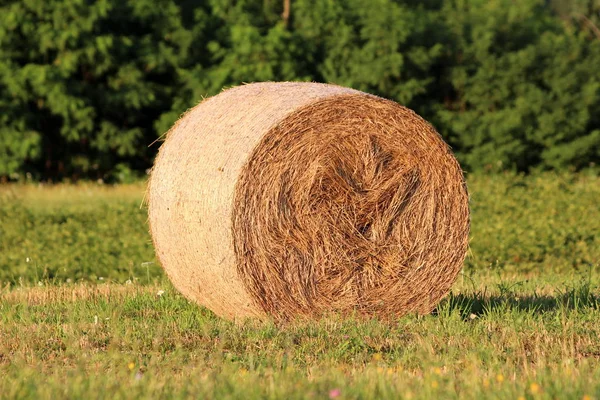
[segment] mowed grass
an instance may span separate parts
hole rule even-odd
[[[219,319],[206,310],[189,303],[165,283],[150,285],[120,284],[45,286],[4,291],[0,300],[0,398],[237,398],[241,399],[278,398],[350,399],[403,398],[423,399],[440,398],[512,398],[544,399],[559,398],[586,399],[600,397],[600,303],[588,279],[563,283],[534,279],[527,281],[488,278],[483,281],[459,283],[453,295],[443,301],[433,314],[425,316],[407,316],[391,324],[332,316],[317,322],[295,322],[280,327],[268,322],[250,322],[238,325]]]
[[[32,185],[0,186],[0,284],[23,285],[35,284],[39,281],[50,281],[54,283],[81,281],[91,282],[108,281],[119,283],[131,280],[147,283],[164,275],[155,258],[147,223],[147,210],[143,205],[145,188],[143,184],[123,186],[88,185],[60,185],[56,186]],[[577,271],[598,270],[600,260],[600,177],[591,175],[547,173],[525,177],[512,174],[467,176],[471,199],[472,221],[470,252],[465,264],[466,273],[480,274],[484,271],[531,273],[570,273]]]
[[[156,262],[147,223],[147,212],[143,203],[145,190],[144,185],[111,186],[88,184],[79,186],[65,185],[50,186],[40,185],[0,186],[0,282],[13,285],[36,284],[40,281],[50,281],[54,283],[81,281],[116,281],[122,283],[129,279],[144,279],[145,283],[162,274],[160,267]]]
[[[581,174],[545,174],[523,177],[510,174],[467,177],[472,200],[472,236],[470,254],[452,292],[430,316],[409,315],[389,324],[332,315],[317,322],[297,321],[280,327],[270,322],[247,322],[237,325],[217,318],[210,312],[187,301],[174,290],[155,262],[142,202],[144,185],[109,187],[92,185],[43,187],[31,186],[0,187],[0,398],[309,398],[322,399],[429,398],[600,399],[600,205],[600,178]]]

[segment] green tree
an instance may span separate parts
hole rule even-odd
[[[172,75],[191,44],[189,32],[182,26],[179,8],[173,0],[152,1],[148,0],[122,1],[99,0],[91,3],[83,0],[28,0],[0,2],[0,101],[4,109],[0,127],[0,175],[30,169],[50,178],[77,176],[81,174],[101,177],[119,163],[132,166],[142,163],[148,164],[152,156],[146,145],[153,136],[152,120],[171,105]]]
[[[376,0],[372,1],[352,0],[341,2],[330,0],[301,0],[293,2],[292,10],[293,25],[300,42],[304,44],[307,64],[312,66],[313,79],[348,86],[394,99],[406,105],[412,106],[418,96],[426,96],[435,76],[431,73],[444,48],[441,32],[433,32],[438,25],[436,21],[437,14],[421,5],[409,5],[389,0]]]
[[[201,101],[204,97],[216,94],[224,88],[246,82],[267,81],[307,80],[311,78],[305,71],[302,50],[287,26],[287,22],[282,15],[284,2],[269,0],[260,1],[250,0],[210,0],[208,9],[197,10],[194,19],[194,26],[191,30],[194,47],[199,47],[202,53],[190,53],[186,68],[177,69],[176,85],[179,89],[173,101],[172,111],[163,114],[154,126],[159,134],[165,133],[183,111]]]
[[[513,2],[508,0],[476,1],[457,0],[446,2],[443,14],[452,33],[455,45],[449,61],[447,95],[450,99],[438,113],[443,131],[459,147],[461,160],[472,169],[487,168],[496,169],[513,168],[524,170],[537,165],[546,168],[583,167],[600,158],[600,68],[600,42],[590,37],[589,33],[569,28],[552,14],[542,1],[532,0]]]
[[[600,160],[600,0],[420,0],[154,0],[0,0],[0,178],[28,171],[41,178],[111,177],[120,172],[142,171],[150,166],[158,146],[147,147],[189,107],[229,86],[256,81],[307,80],[335,83],[391,98],[415,110],[436,126],[453,146],[465,166],[472,169],[582,168]]]

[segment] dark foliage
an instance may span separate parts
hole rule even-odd
[[[122,180],[145,171],[151,164],[158,145],[150,146],[187,108],[228,86],[250,81],[309,80],[342,84],[390,98],[412,108],[432,122],[452,145],[463,165],[469,170],[585,168],[600,161],[600,2],[596,0],[520,0],[432,0],[417,2],[397,0],[292,0],[290,16],[283,14],[285,0],[97,0],[0,0],[0,177],[22,180],[28,172],[32,178],[53,180],[86,178]]]

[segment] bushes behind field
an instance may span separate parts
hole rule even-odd
[[[0,177],[18,179],[29,173],[33,179],[98,178],[125,181],[149,168],[158,146],[150,146],[188,107],[228,86],[251,81],[308,80],[337,83],[397,100],[433,122],[456,152],[462,164],[469,170],[585,168],[600,159],[600,5],[596,0],[522,0],[432,0],[417,2],[393,0],[291,0],[291,14],[283,17],[284,0],[178,0],[97,0],[6,0],[0,4]]]

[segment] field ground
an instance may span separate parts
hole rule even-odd
[[[600,206],[600,178],[582,174],[543,174],[524,177],[508,174],[467,178],[472,198],[472,246],[463,272],[449,295],[431,315],[403,317],[393,324],[331,316],[317,322],[298,321],[279,327],[267,322],[248,322],[239,326],[220,319],[177,294],[156,265],[142,206],[143,186],[0,186],[0,398],[310,398],[321,399],[428,398],[600,399]]]

